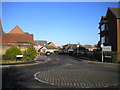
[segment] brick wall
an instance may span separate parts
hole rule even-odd
[[[120,19],[117,19],[117,48],[118,56],[117,58],[120,62]]]
[[[1,46],[0,53],[0,55],[5,54],[6,50],[13,46],[18,46],[16,47],[20,48],[21,51],[25,51],[27,48],[33,46],[31,45],[22,45],[12,44],[14,45],[10,44],[12,45],[4,44]]]
[[[109,43],[112,47],[112,51],[115,51],[116,53],[117,49],[117,24],[116,20],[117,22],[116,18],[111,11],[108,11],[107,15],[108,25],[108,36],[109,42],[108,40]]]

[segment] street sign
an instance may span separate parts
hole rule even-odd
[[[23,55],[16,55],[16,57],[23,57]]]
[[[112,56],[105,56],[105,58],[112,58]]]
[[[104,46],[102,47],[103,51],[111,51],[111,46]]]

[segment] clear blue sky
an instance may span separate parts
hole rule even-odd
[[[99,34],[98,36],[99,31],[98,27],[101,16],[105,16],[107,11],[108,7],[118,7],[118,3],[116,2],[100,2],[102,3],[94,2],[15,2],[3,2],[2,5],[2,23],[4,31],[7,33],[10,31],[17,25],[25,32],[29,32],[30,34],[34,34],[34,40],[38,39],[41,40],[47,40],[48,42],[52,42],[59,46],[69,43],[73,43],[77,44],[78,42],[83,45],[84,44],[89,44],[93,45],[97,43],[99,39]]]

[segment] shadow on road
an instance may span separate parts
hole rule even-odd
[[[18,88],[23,87],[20,83],[20,82],[24,82],[24,78],[22,77],[20,77],[23,73],[19,72],[16,68],[7,68],[4,70],[2,70],[2,86],[3,90],[4,88],[16,88],[20,87]],[[19,77],[19,81],[18,80]],[[8,86],[9,86],[10,87],[8,87]],[[25,87],[25,86],[24,85],[24,87]]]

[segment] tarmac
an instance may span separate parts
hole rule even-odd
[[[40,56],[35,59],[35,60],[27,62],[17,63],[5,64],[1,64],[0,67],[9,67],[22,66],[28,66],[32,65],[41,64],[46,62],[49,61],[49,57],[48,59],[47,56]],[[99,64],[106,65],[106,63],[109,67],[109,65],[112,66],[119,66],[119,63],[113,63],[103,62],[95,61],[85,60],[72,57],[75,59],[82,62],[86,63],[95,64]]]

